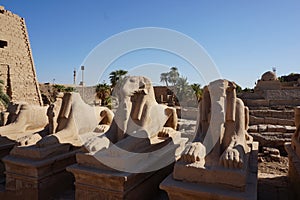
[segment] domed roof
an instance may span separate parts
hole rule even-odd
[[[277,80],[277,76],[276,75],[274,72],[269,71],[267,72],[266,72],[262,75],[261,80],[264,81],[272,81]]]

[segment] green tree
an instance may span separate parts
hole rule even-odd
[[[175,92],[176,98],[180,101],[186,100],[191,98],[193,93],[192,90],[192,89],[187,80],[187,77],[178,77],[177,79],[175,88],[176,88]]]
[[[168,74],[168,82],[172,84],[174,86],[175,86],[177,81],[178,81],[179,77],[179,73],[177,68],[175,67],[171,67],[170,72]]]
[[[74,92],[75,90],[75,88],[73,87],[69,87],[71,86],[65,87],[64,85],[56,84],[52,86],[54,87],[52,88],[55,88],[57,92]]]
[[[240,86],[236,84],[236,93],[238,94],[242,92],[243,91],[241,87],[242,86]]]
[[[119,80],[120,79],[125,76],[128,72],[129,71],[121,70],[117,70],[112,72],[108,75],[110,75],[109,78],[111,83],[111,87],[114,88]]]
[[[73,87],[69,87],[71,86],[67,87],[66,87],[64,91],[65,92],[75,92],[75,88]]]
[[[99,83],[96,87],[96,92],[99,99],[101,99],[101,105],[104,106],[108,106],[108,108],[111,104],[111,88],[108,84],[104,83],[100,84]]]
[[[54,86],[53,84],[53,89],[54,87],[57,91],[58,92],[64,92],[66,88],[65,87],[64,85],[55,84]]]
[[[3,88],[3,84],[4,84],[3,80],[0,80],[0,101],[4,106],[6,109],[9,103],[10,103],[10,99],[8,95],[4,93]]]
[[[192,88],[196,96],[198,102],[202,99],[202,95],[203,91],[201,88],[201,85],[196,83],[192,84],[191,83],[191,88]]]
[[[160,77],[160,81],[162,82],[166,82],[165,83],[168,88],[168,79],[169,73],[161,73]]]

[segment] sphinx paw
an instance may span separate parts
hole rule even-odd
[[[159,131],[158,136],[159,137],[169,137],[172,132],[174,132],[174,129],[170,127],[163,127],[161,131]]]
[[[181,159],[185,162],[191,163],[201,161],[203,161],[206,153],[206,149],[204,145],[202,143],[198,142],[193,142],[195,143],[189,143],[186,147],[182,155]]]
[[[220,164],[225,167],[228,168],[236,168],[240,169],[243,168],[244,162],[244,152],[240,150],[237,148],[228,147],[223,153],[220,158]]]

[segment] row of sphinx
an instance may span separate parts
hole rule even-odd
[[[153,199],[158,193],[159,187],[167,192],[170,199],[220,199],[256,199],[257,193],[257,157],[258,145],[247,132],[249,120],[249,110],[236,95],[236,85],[232,82],[225,80],[217,80],[204,87],[203,97],[199,104],[197,127],[192,141],[181,136],[181,132],[177,130],[178,124],[176,109],[156,102],[152,84],[148,78],[131,76],[126,78],[114,90],[117,100],[114,112],[105,107],[91,106],[84,103],[78,93],[66,93],[58,95],[56,102],[46,107],[40,107],[23,104],[12,106],[10,111],[2,115],[5,126],[0,127],[0,144],[5,168],[2,167],[1,175],[6,174],[6,183],[4,197],[27,197],[31,199],[40,199],[49,198],[73,186],[75,176],[75,199]]]

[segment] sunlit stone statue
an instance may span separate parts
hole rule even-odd
[[[7,111],[1,113],[1,120],[4,126],[0,126],[0,178],[4,177],[4,173],[5,169],[4,164],[2,161],[3,157],[9,154],[12,148],[16,145],[23,145],[30,137],[30,142],[35,143],[41,139],[40,133],[42,135],[47,132],[48,126],[48,119],[46,114],[48,107],[46,106],[40,106],[30,105],[26,103],[14,103],[9,105]],[[34,134],[38,132],[40,134]]]
[[[174,108],[156,103],[153,87],[151,82],[147,77],[129,76],[119,81],[117,85],[114,89],[114,93],[117,99],[117,107],[111,127],[106,133],[100,136],[86,142],[86,146],[90,153],[81,154],[77,154],[77,165],[66,168],[75,175],[76,183],[76,198],[80,199],[84,198],[113,199],[136,199],[140,197],[147,198],[152,198],[155,192],[148,193],[151,190],[158,190],[158,186],[161,181],[172,169],[172,163],[178,159],[184,149],[185,143],[187,139],[181,137],[180,132],[176,131],[177,127],[177,114]],[[110,180],[105,180],[108,175]],[[150,194],[146,196],[143,194]]]
[[[49,120],[49,130],[50,134],[39,141],[36,146],[41,148],[45,147],[59,143],[61,144],[66,143],[72,144],[74,146],[82,146],[83,142],[80,135],[93,131],[99,133],[103,133],[108,130],[112,122],[113,116],[113,112],[105,107],[96,106],[92,107],[84,103],[79,94],[77,93],[65,93],[62,98],[58,98],[56,102],[50,106],[47,113]]]
[[[297,148],[295,147],[300,145],[300,106],[299,106],[295,108],[295,122],[296,130],[292,137],[292,147],[293,145],[295,150]],[[298,154],[299,156],[300,159],[300,154]]]
[[[41,106],[29,105],[26,103],[22,103],[13,105],[14,109],[10,112],[3,113],[3,120],[7,122],[8,124],[0,127],[0,136],[5,137],[13,141],[17,141],[26,136],[30,136],[37,132],[44,130],[48,124],[48,119],[46,114],[47,112],[48,106]],[[34,139],[37,141],[40,137]]]
[[[288,154],[289,162],[289,172],[288,174],[292,190],[294,191],[293,196],[294,199],[299,199],[300,197],[300,193],[299,189],[300,187],[300,167],[299,162],[300,164],[300,106],[295,107],[295,122],[296,130],[292,137],[291,143],[285,143],[285,149]]]
[[[32,137],[26,137],[21,140],[22,145],[14,147],[10,152],[10,154],[3,159],[6,169],[6,190],[18,195],[16,197],[26,196],[31,199],[43,199],[68,189],[72,188],[73,182],[73,178],[71,174],[66,171],[66,167],[75,163],[75,153],[87,150],[83,146],[85,137],[97,136],[104,133],[109,127],[113,118],[113,113],[107,108],[97,106],[93,107],[85,104],[78,93],[65,93],[59,95],[55,103],[51,104],[41,117],[46,117],[48,126],[48,135],[41,137],[38,133],[33,135],[34,138],[39,138],[38,142],[32,143]]]
[[[152,84],[149,79],[143,77],[134,76],[130,77],[127,77],[119,83],[115,89],[115,93],[118,98],[116,114],[110,128],[106,134],[101,136],[108,139],[103,139],[97,141],[97,137],[92,143],[87,143],[87,147],[92,151],[96,151],[108,147],[107,143],[115,143],[125,139],[130,140],[132,139],[140,142],[139,138],[144,140],[145,139],[151,142],[151,140],[155,141],[159,137],[168,137],[170,133],[177,134],[176,130],[177,126],[177,118],[176,109],[156,102]],[[136,148],[132,143],[128,143],[129,148]],[[134,136],[132,137],[126,138],[129,136]]]
[[[203,98],[200,104],[200,112],[199,121],[196,139],[193,143],[188,146],[182,157],[183,161],[192,163],[198,161],[203,162],[203,168],[205,164],[207,166],[214,165],[221,165],[228,168],[242,168],[245,161],[245,154],[249,152],[250,149],[246,142],[252,142],[252,138],[247,133],[249,117],[249,113],[248,108],[244,106],[242,100],[236,97],[236,88],[235,83],[224,80],[218,80],[211,83],[206,87],[204,89]]]
[[[235,83],[225,80],[217,80],[212,82],[204,88],[203,97],[199,105],[199,112],[197,133],[194,142],[188,144],[179,161],[175,164],[174,168],[173,175],[168,177],[161,185],[161,188],[167,191],[170,198],[173,199],[181,198],[185,199],[189,198],[210,199],[210,194],[215,193],[220,198],[231,198],[236,195],[238,197],[243,194],[240,192],[234,193],[228,193],[229,196],[219,193],[218,189],[210,191],[200,187],[200,184],[211,185],[207,187],[220,186],[227,188],[233,188],[233,190],[245,192],[247,187],[247,180],[250,163],[253,159],[254,149],[257,155],[258,144],[254,144],[251,136],[247,133],[249,118],[249,113],[248,108],[244,106],[242,100],[236,97],[236,87]],[[256,184],[255,180],[256,174],[250,175],[254,177],[254,185]],[[196,187],[200,191],[195,191]],[[176,187],[171,186],[174,183]],[[256,196],[255,193],[250,195]]]

